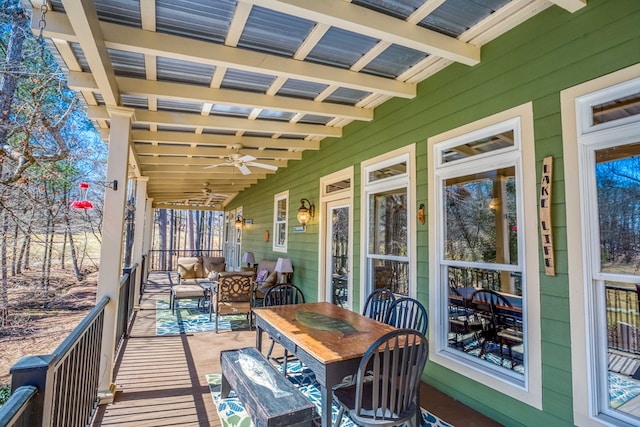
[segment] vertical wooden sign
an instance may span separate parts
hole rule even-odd
[[[543,253],[543,257],[545,269],[545,274],[551,276],[555,276],[555,267],[553,245],[551,214],[552,178],[552,168],[553,158],[550,156],[544,158],[542,169],[542,176],[540,189],[539,206],[540,228]]]

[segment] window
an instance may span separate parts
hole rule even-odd
[[[538,273],[536,195],[535,154],[533,148],[533,121],[531,104],[521,106],[429,139],[429,152],[433,153],[429,186],[430,222],[430,285],[432,298],[430,308],[437,330],[429,328],[434,361],[536,407],[541,407],[540,347],[529,343],[539,341],[539,319],[531,319],[530,311],[537,313]]]
[[[363,163],[364,195],[367,204],[364,215],[366,241],[363,247],[367,248],[365,255],[364,291],[361,296],[365,296],[375,289],[387,287],[399,295],[416,295],[415,282],[415,230],[415,218],[408,212],[415,212],[415,188],[410,184],[414,181],[415,167],[415,146],[411,146]]]
[[[274,197],[274,223],[273,228],[274,232],[273,241],[273,251],[280,252],[287,252],[288,224],[288,206],[289,192],[285,191],[277,194]]]
[[[640,304],[638,299],[640,278],[638,249],[640,245],[640,107],[640,67],[636,66],[562,92],[563,110],[563,135],[565,155],[565,168],[574,166],[578,173],[566,178],[567,194],[576,194],[576,203],[567,203],[567,217],[577,219],[567,224],[570,292],[577,297],[571,299],[572,363],[574,394],[574,418],[577,425],[638,425],[640,417],[625,404],[640,391],[640,381],[634,379],[635,373],[624,367],[640,355]]]

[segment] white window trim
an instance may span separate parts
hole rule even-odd
[[[361,162],[361,204],[360,215],[361,219],[360,266],[360,307],[363,307],[367,295],[366,289],[367,265],[367,257],[369,237],[369,225],[367,220],[368,210],[368,198],[369,194],[385,189],[396,188],[406,184],[407,192],[407,202],[408,216],[407,220],[409,273],[409,297],[417,297],[417,285],[416,238],[417,222],[416,215],[411,214],[417,212],[416,203],[416,175],[415,144],[411,144],[365,161]],[[368,171],[378,169],[385,166],[397,163],[399,159],[407,161],[408,173],[385,180],[376,181],[368,185]]]
[[[428,153],[433,154],[427,166],[429,172],[428,187],[428,206],[437,206],[436,199],[438,191],[436,187],[435,168],[437,157],[434,145],[475,132],[512,119],[520,118],[522,178],[521,183],[523,198],[522,216],[519,220],[524,226],[524,235],[529,236],[523,243],[523,250],[519,256],[523,256],[523,270],[527,272],[526,279],[525,318],[527,334],[526,352],[527,368],[523,383],[515,382],[509,375],[499,376],[493,371],[484,370],[475,363],[471,363],[447,349],[440,332],[446,329],[446,316],[442,302],[448,297],[446,290],[440,284],[440,272],[439,263],[431,262],[429,266],[429,288],[430,296],[429,309],[435,324],[429,330],[430,360],[449,369],[541,410],[542,406],[542,377],[540,321],[539,274],[539,258],[537,212],[537,191],[533,110],[532,103],[527,103],[460,127],[428,139]],[[439,260],[438,233],[432,231],[429,235],[429,260]],[[432,211],[429,217],[429,230],[438,230],[441,214]]]
[[[349,246],[348,251],[350,255],[348,268],[349,286],[348,292],[349,298],[349,309],[352,309],[353,299],[353,222],[354,215],[353,211],[354,179],[354,167],[350,166],[344,169],[325,176],[320,178],[320,213],[326,212],[326,206],[328,202],[344,199],[349,208]],[[318,301],[327,301],[326,292],[327,294],[326,284],[328,281],[326,275],[326,259],[322,255],[318,261],[318,283],[323,285],[318,286]],[[350,179],[350,184],[349,188],[332,192],[327,195],[326,185],[346,179]],[[324,220],[321,217],[318,222],[320,227],[320,231],[319,236],[325,236],[328,231]],[[319,245],[318,254],[325,254],[326,239],[322,237],[317,240]]]
[[[594,338],[590,331],[593,308],[585,291],[585,283],[590,282],[590,266],[592,261],[582,247],[588,242],[585,233],[588,219],[582,202],[581,189],[581,182],[583,159],[578,141],[579,132],[588,133],[618,125],[620,121],[612,124],[606,123],[594,126],[587,126],[584,115],[580,121],[577,114],[584,114],[578,107],[577,99],[585,96],[582,101],[588,101],[587,95],[622,83],[640,77],[640,63],[630,67],[567,89],[561,92],[561,109],[564,167],[565,171],[574,170],[580,173],[565,173],[566,216],[572,220],[567,221],[567,247],[570,307],[572,362],[573,411],[574,423],[578,426],[612,426],[621,425],[621,421],[617,421],[604,415],[598,415],[597,395],[594,388],[596,377],[595,361],[590,357]],[[612,89],[612,96],[615,96],[615,89]]]
[[[275,252],[279,252],[286,253],[288,250],[288,237],[289,233],[288,226],[289,215],[288,211],[289,207],[289,191],[288,190],[281,192],[274,195],[273,225],[272,250]],[[277,234],[277,225],[279,222],[277,221],[278,207],[278,202],[281,200],[286,200],[286,210],[284,223],[285,225],[285,238],[283,246],[277,244],[278,239]]]

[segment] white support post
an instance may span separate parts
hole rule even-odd
[[[112,383],[113,377],[114,356],[116,344],[116,331],[118,308],[120,279],[122,272],[124,218],[129,160],[128,162],[132,118],[135,110],[115,107],[109,109],[111,118],[107,165],[107,182],[112,183],[117,181],[117,190],[106,188],[105,195],[99,275],[97,293],[97,302],[107,295],[111,299],[105,310],[100,364],[99,383],[98,391],[100,403],[108,403],[113,400],[116,385]]]
[[[146,212],[146,204],[148,203],[146,199],[147,185],[149,178],[145,176],[137,177],[137,182],[135,200],[135,213],[134,236],[132,258],[132,264],[138,263],[140,265],[136,269],[134,291],[134,305],[137,306],[140,299],[140,288],[141,278],[143,277],[142,266],[143,245],[144,239]]]
[[[143,247],[143,253],[147,253],[147,261],[145,264],[145,270],[144,274],[147,276],[150,269],[151,262],[151,258],[149,256],[151,251],[154,228],[154,213],[152,205],[153,201],[153,198],[148,198],[147,201],[145,215],[145,225]]]

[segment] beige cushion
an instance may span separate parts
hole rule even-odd
[[[196,278],[196,263],[192,263],[190,264],[178,264],[178,271],[181,279],[192,279]]]
[[[219,273],[225,271],[226,267],[226,263],[215,264],[213,263],[208,263],[210,264],[205,264],[205,271],[208,276],[212,273]]]
[[[201,297],[205,294],[203,288],[198,285],[174,285],[171,290],[174,294],[174,298],[178,298]]]
[[[195,265],[195,277],[198,278],[206,278],[207,276],[202,260],[202,258],[199,258],[199,262]]]
[[[275,272],[270,273],[268,277],[264,280],[263,285],[263,287],[267,286],[267,287],[275,285],[277,283],[278,273],[274,271]]]
[[[205,277],[212,271],[220,272],[221,270],[218,268],[213,268],[221,265],[226,266],[224,257],[203,257],[202,260],[205,272]]]

